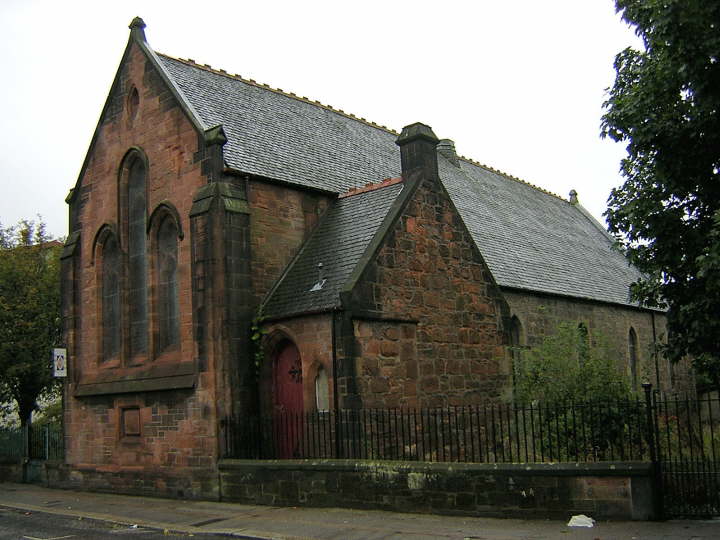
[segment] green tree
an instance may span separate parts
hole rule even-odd
[[[611,192],[606,213],[610,231],[616,235],[634,264],[647,275],[632,287],[633,296],[647,306],[668,306],[668,342],[664,352],[674,362],[690,354],[698,371],[720,387],[720,2],[703,0],[616,0],[616,9],[642,40],[644,50],[624,49],[615,59],[616,79],[605,105],[601,135],[627,144],[627,156],[620,164],[625,183]]]
[[[33,412],[37,407],[37,398],[45,392],[51,391],[53,384],[50,367],[50,350],[61,338],[59,257],[62,245],[48,236],[43,223],[36,224],[31,221],[23,221],[14,227],[0,228],[0,396],[4,397],[3,401],[14,400],[17,404],[21,425],[29,423]]]

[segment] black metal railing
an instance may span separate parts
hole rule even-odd
[[[45,425],[41,426],[26,426],[22,428],[0,428],[0,460],[18,460],[24,458],[46,460],[62,460],[64,456],[63,431],[62,426],[56,425]]]
[[[7,461],[14,461],[25,457],[26,449],[24,431],[19,428],[0,428],[0,460]]]
[[[244,417],[227,423],[225,432],[226,456],[253,459],[336,458],[384,460],[494,463],[529,462],[587,462],[629,460],[649,460],[647,411],[645,403],[639,399],[628,399],[611,403],[555,404],[530,404],[526,406],[502,404],[424,409],[366,409],[305,413],[279,413],[267,416]]]
[[[655,411],[659,466],[661,473],[662,490],[664,495],[664,513],[668,516],[690,516],[695,517],[720,515],[720,400],[717,396],[713,397],[696,398],[687,396],[661,396],[657,395],[654,403]]]

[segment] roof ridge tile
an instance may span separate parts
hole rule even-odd
[[[403,177],[398,177],[396,178],[387,178],[381,181],[376,183],[369,183],[364,186],[356,188],[352,188],[347,192],[339,195],[337,199],[345,198],[377,190],[397,184],[403,182]]]
[[[314,100],[304,96],[300,96],[293,92],[285,91],[280,88],[274,88],[265,83],[259,83],[251,78],[245,78],[238,74],[229,74],[226,70],[212,68],[211,64],[198,64],[195,60],[178,58],[167,54],[158,52],[157,54],[192,66],[193,67],[261,88],[313,105],[319,106],[325,109],[342,115],[346,117],[363,123],[370,126],[387,132],[398,137],[399,132],[393,130],[388,127],[344,111],[328,104],[324,104],[318,100]],[[541,192],[554,197],[568,203],[566,198],[525,180],[465,156],[459,155],[458,158],[508,179],[521,183]]]
[[[528,186],[536,190],[562,200],[564,202],[569,202],[565,198],[557,194],[518,177],[505,172],[470,158],[458,154],[458,158],[473,165],[481,167],[491,172],[506,178]]]
[[[259,83],[253,79],[243,77],[239,74],[231,74],[224,70],[212,68],[210,64],[198,64],[194,59],[184,59],[172,56],[164,53],[156,52],[159,55],[211,73],[232,79],[277,93],[312,105],[316,105],[349,118],[359,121],[370,126],[387,132],[398,137],[399,132],[391,129],[384,125],[381,125],[332,106],[324,103],[318,100],[313,100],[306,97],[301,97],[293,92],[289,92],[279,88],[274,88],[265,83]]]

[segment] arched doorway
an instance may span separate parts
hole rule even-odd
[[[280,346],[273,365],[273,385],[274,407],[275,412],[303,413],[302,369],[299,351],[292,341],[284,341]]]
[[[286,339],[279,346],[273,362],[273,406],[274,428],[278,458],[283,459],[301,457],[299,445],[304,425],[304,415],[302,373],[302,366],[299,351],[294,343]]]

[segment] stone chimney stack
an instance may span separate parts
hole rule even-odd
[[[460,163],[458,159],[454,143],[454,141],[447,139],[441,139],[437,147],[437,151],[452,163],[455,167],[460,167]]]
[[[421,123],[415,123],[404,127],[396,142],[400,148],[402,177],[407,181],[418,176],[439,181],[436,147],[439,141],[429,126]]]

